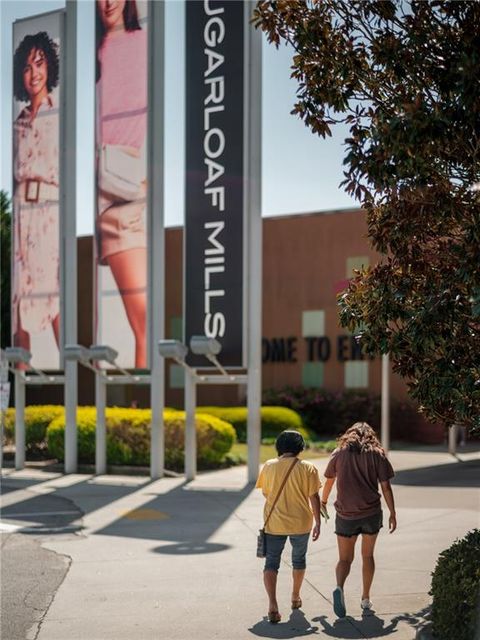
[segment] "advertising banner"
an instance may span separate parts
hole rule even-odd
[[[222,344],[222,351],[219,359],[224,366],[235,367],[244,366],[244,198],[243,132],[244,126],[244,2],[235,0],[206,0],[202,2],[186,2],[186,163],[185,236],[184,256],[185,266],[184,306],[185,322],[185,339],[188,345],[191,335],[204,335],[215,338]],[[189,363],[198,366],[208,364],[205,358],[190,356]]]
[[[60,167],[59,157],[61,124],[60,99],[62,68],[62,39],[64,15],[63,10],[15,22],[13,26],[13,235],[12,258],[12,341],[15,346],[22,347],[32,352],[32,365],[44,370],[58,370],[60,366],[60,350],[62,327],[62,307],[60,277],[61,262]]]
[[[119,353],[117,363],[124,368],[148,369],[148,328],[147,297],[148,283],[146,151],[147,137],[148,67],[147,2],[131,0],[125,2],[113,3],[96,0],[96,184],[95,312],[94,343],[109,345]]]

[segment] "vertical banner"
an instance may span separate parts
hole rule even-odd
[[[148,286],[147,213],[147,163],[146,159],[147,131],[148,40],[147,36],[148,6],[146,1],[109,2],[105,0],[96,0],[96,185],[95,316],[94,339],[97,344],[107,344],[119,352],[117,363],[124,368],[148,368],[148,347],[147,294]]]
[[[189,1],[186,6],[186,176],[184,268],[185,278],[184,294],[185,338],[187,345],[192,335],[204,335],[215,338],[222,344],[221,363],[229,367],[244,367],[244,171],[243,155],[244,143],[244,2],[236,0],[205,0],[201,2]],[[193,365],[205,367],[207,360],[191,355],[188,362]]]
[[[60,369],[60,349],[62,330],[62,301],[60,281],[61,258],[60,239],[62,234],[60,210],[60,165],[59,161],[60,135],[60,98],[62,70],[62,41],[64,14],[63,10],[15,22],[13,26],[13,238],[12,265],[12,344],[31,350],[33,366],[45,370]]]

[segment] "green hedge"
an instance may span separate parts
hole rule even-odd
[[[274,438],[285,429],[293,429],[301,432],[304,437],[308,439],[308,432],[303,426],[302,420],[299,414],[289,408],[281,407],[261,406],[262,438]],[[246,442],[247,420],[247,407],[222,407],[205,406],[198,407],[198,411],[204,413],[217,417],[233,425],[239,442]]]
[[[45,447],[46,434],[47,428],[51,421],[64,414],[64,407],[59,405],[30,405],[25,408],[25,426],[26,448],[29,452],[40,450]],[[4,434],[7,442],[13,442],[15,430],[15,408],[9,408],[5,413]]]
[[[477,610],[480,597],[480,529],[474,529],[462,539],[457,541],[447,549],[440,553],[432,578],[430,594],[433,598],[432,609],[433,634],[441,640],[471,640],[475,637],[476,623],[480,624],[480,620],[475,619],[480,614]]]
[[[150,465],[150,426],[151,410],[114,408],[106,408],[107,460],[109,464],[126,465]],[[235,431],[231,425],[217,418],[199,413],[196,417],[197,445],[197,462],[200,469],[218,466],[223,460],[235,441]],[[185,412],[166,410],[164,414],[165,434],[165,466],[170,469],[183,470],[184,460]],[[95,443],[96,409],[88,407],[78,409],[77,418],[78,440],[78,456],[80,462],[95,463]],[[53,420],[47,430],[48,451],[59,460],[63,460],[64,448],[65,417],[62,415]]]

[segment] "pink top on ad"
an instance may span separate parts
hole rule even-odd
[[[147,122],[147,34],[145,29],[131,31],[124,31],[106,36],[99,52],[99,60],[101,68],[101,75],[97,85],[97,93],[100,119],[100,142],[104,144],[124,145],[140,149],[145,141]]]
[[[58,186],[59,182],[59,119],[58,110],[51,97],[47,96],[40,106],[34,119],[31,114],[30,105],[26,106],[20,113],[14,123],[14,177],[16,182],[21,182],[27,180],[38,180]]]

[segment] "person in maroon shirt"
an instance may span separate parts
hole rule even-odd
[[[378,488],[379,482],[389,511],[389,530],[391,534],[397,527],[394,499],[390,481],[394,474],[393,469],[373,429],[366,422],[357,422],[346,431],[338,440],[338,447],[332,454],[325,472],[326,481],[322,493],[322,507],[326,508],[329,495],[336,480],[337,482],[337,498],[334,506],[336,511],[335,532],[337,536],[339,559],[336,569],[337,586],[333,592],[334,613],[339,617],[344,617],[346,613],[343,588],[353,560],[355,544],[358,536],[362,536],[362,565],[363,588],[361,607],[363,611],[371,610],[370,591],[375,571],[374,548],[379,531],[383,524],[383,520],[380,495]]]

